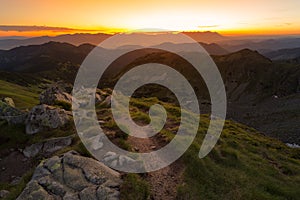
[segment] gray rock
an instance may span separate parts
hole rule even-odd
[[[74,136],[69,136],[67,137],[63,137],[50,139],[45,141],[43,147],[43,153],[52,153],[56,151],[64,148],[71,145],[72,141],[72,140]]]
[[[74,193],[68,192],[70,193],[66,193],[66,194],[63,198],[63,200],[80,200],[78,196],[79,195]]]
[[[54,152],[64,148],[70,145],[71,145],[73,136],[69,136],[67,137],[54,138],[38,143],[30,145],[32,146],[25,147],[25,148],[23,151],[24,156],[28,158],[34,157],[39,154],[49,155],[50,154]]]
[[[26,133],[29,134],[34,134],[44,130],[53,129],[60,127],[64,125],[70,121],[72,115],[70,111],[66,111],[63,109],[58,108],[46,105],[42,104],[44,105],[39,105],[32,108],[32,109],[29,113],[25,123],[26,123]]]
[[[33,157],[34,157],[42,150],[43,144],[41,143],[37,143],[39,144],[33,144],[30,146],[26,147],[23,151],[24,156],[28,158]]]
[[[66,92],[65,92],[63,88],[57,85],[53,85],[46,90],[40,94],[39,98],[40,102],[40,104],[55,105],[59,102],[66,102],[71,104],[72,102],[72,96]]]
[[[54,173],[56,170],[61,169],[62,166],[60,158],[58,156],[54,156],[45,161],[45,167],[52,173]]]
[[[10,192],[6,190],[0,190],[0,198],[4,198],[8,196]]]
[[[111,96],[110,95],[106,97],[104,101],[101,102],[101,105],[105,107],[109,107],[111,104]]]
[[[98,200],[96,192],[97,190],[98,189],[94,186],[95,187],[90,187],[86,188],[79,193],[80,199],[83,200],[83,199],[86,200]]]
[[[38,181],[38,183],[48,191],[52,192],[51,193],[61,197],[63,197],[66,193],[64,186],[61,183],[57,182],[48,176],[44,177],[41,177]]]
[[[78,192],[82,190],[87,187],[91,186],[91,185],[85,178],[84,174],[82,173],[82,169],[78,168],[74,168],[69,166],[70,165],[65,164],[64,167],[64,174],[63,180],[64,178],[65,183],[68,187],[73,189],[74,190]]]
[[[17,109],[2,101],[0,101],[0,119],[7,121],[10,124],[24,124],[27,114]]]
[[[96,93],[95,96],[95,103],[101,103],[103,100],[100,94]]]
[[[39,199],[48,200],[53,200],[57,199],[57,197],[53,195],[53,196],[48,193],[43,187],[39,185],[37,181],[30,181],[27,185],[23,192],[21,194],[17,199],[18,200],[35,200]]]
[[[11,182],[10,184],[13,185],[18,185],[20,183],[21,179],[21,177],[15,177]]]
[[[117,191],[113,189],[107,187],[99,186],[97,190],[97,196],[99,200],[108,200],[119,199],[119,191]]]
[[[35,170],[35,171],[32,177],[32,180],[38,180],[38,179],[52,174],[51,173],[44,165],[44,162],[41,162],[37,167]]]
[[[31,180],[18,198],[18,200],[33,199],[54,199],[75,200],[82,199],[80,200],[107,199],[119,199],[119,190],[121,182],[120,174],[117,172],[107,167],[94,159],[80,156],[77,152],[71,151],[59,157],[55,156],[40,163],[36,169]]]

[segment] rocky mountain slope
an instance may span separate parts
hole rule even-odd
[[[158,171],[139,175],[125,174],[120,174],[106,167],[91,157],[77,137],[72,137],[76,132],[72,123],[41,130],[33,135],[26,134],[24,125],[18,126],[8,124],[4,121],[0,121],[0,167],[2,171],[0,177],[0,193],[6,196],[6,199],[80,199],[84,200],[91,199],[176,199],[218,199],[222,198],[229,199],[296,199],[300,194],[298,189],[300,185],[300,149],[293,149],[278,140],[267,137],[250,127],[231,121],[226,121],[221,137],[214,149],[205,159],[199,159],[198,153],[209,123],[209,115],[202,115],[197,136],[188,150],[180,159],[168,167]],[[145,152],[160,148],[170,142],[175,135],[180,121],[180,109],[174,104],[160,101],[156,98],[131,99],[131,115],[138,124],[147,124],[149,117],[147,111],[152,104],[159,103],[165,107],[169,117],[165,127],[155,137],[137,140],[121,131],[113,120],[109,106],[104,102],[110,94],[110,89],[99,91],[102,101],[98,101],[96,108],[100,124],[111,141],[125,150],[136,152]],[[46,93],[53,92],[61,93],[61,91],[49,88]],[[72,142],[67,142],[62,145],[61,141],[70,137]],[[55,104],[56,109],[62,109],[61,104]],[[35,151],[42,143],[42,150]],[[28,152],[35,152],[30,156],[26,156]],[[61,145],[60,149],[50,149]],[[62,95],[52,95],[61,98]],[[51,144],[58,141],[56,145]],[[37,111],[36,115],[41,115]],[[41,97],[45,97],[45,93]]]

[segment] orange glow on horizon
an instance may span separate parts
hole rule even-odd
[[[43,1],[29,0],[16,1],[6,0],[1,0],[0,15],[0,36],[27,36],[27,37],[48,35],[53,36],[64,34],[85,33],[112,33],[125,32],[129,30],[148,28],[158,28],[176,31],[208,31],[217,32],[224,35],[290,35],[300,34],[300,14],[299,10],[300,4],[300,0],[273,1],[275,0],[255,0],[249,1],[229,0],[225,1],[221,0],[208,1],[202,0],[168,0],[162,1],[158,0],[146,1],[130,0],[126,1],[120,0],[112,0],[108,1],[100,0],[88,0],[84,1],[76,0],[47,0]],[[5,29],[4,25],[11,26],[45,26],[47,30],[23,30]],[[50,30],[46,27],[66,27],[66,30]]]
[[[29,37],[33,37],[48,36],[52,37],[60,35],[71,34],[83,33],[92,34],[102,33],[107,34],[113,34],[126,32],[131,31],[130,29],[126,30],[127,29],[100,29],[102,30],[84,31],[77,31],[79,30],[71,31],[21,31],[23,32],[17,31],[0,31],[0,37],[18,36]],[[235,30],[174,30],[174,32],[205,32],[207,31],[216,32],[222,35],[227,36],[238,36],[259,35],[300,35],[300,30],[296,29],[297,30],[283,30],[261,29],[248,29],[250,30],[244,29],[237,29]]]

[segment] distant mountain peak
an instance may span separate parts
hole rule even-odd
[[[245,48],[247,49],[245,49],[226,55],[227,60],[232,60],[239,61],[247,60],[249,63],[249,61],[254,62],[267,63],[271,63],[272,61],[268,58],[262,55],[257,51],[252,50]]]
[[[205,31],[207,32],[181,32],[184,34],[190,37],[199,42],[212,43],[213,43],[220,41],[225,40],[228,38],[222,35],[217,32]]]

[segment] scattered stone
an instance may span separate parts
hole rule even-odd
[[[154,146],[150,146],[151,150],[155,150],[156,148],[156,146],[152,145]]]
[[[0,190],[0,198],[4,198],[8,196],[10,192],[6,190]]]
[[[111,96],[109,96],[111,95],[107,96],[103,102],[101,104],[102,106],[109,107],[111,104]]]
[[[30,112],[26,120],[26,133],[29,134],[34,134],[44,130],[53,129],[60,127],[64,125],[70,121],[72,115],[70,111],[66,111],[63,109],[58,108],[46,105],[42,104],[44,105],[39,105],[34,107]]]
[[[13,185],[18,185],[20,183],[21,179],[21,177],[15,177],[11,182],[10,184]]]
[[[3,102],[10,106],[15,108],[15,104],[12,98],[8,97],[6,97],[2,99],[2,103]]]
[[[32,145],[25,148],[23,152],[24,156],[28,158],[34,157],[42,150],[43,144],[44,143],[38,143],[36,144],[32,144]]]
[[[0,119],[2,119],[6,121],[10,124],[14,124],[12,125],[19,124],[24,124],[27,114],[13,107],[2,101],[0,101]]]
[[[97,93],[95,95],[95,103],[101,103],[103,101],[101,96]]]
[[[103,164],[91,158],[80,156],[76,151],[71,151],[59,157],[55,156],[41,162],[35,171],[31,180],[17,199],[19,200],[36,199],[61,199],[65,200],[102,199],[119,199],[119,193],[121,181],[121,177],[119,173],[107,167]]]
[[[40,154],[48,155],[66,147],[70,145],[71,145],[73,137],[74,137],[72,134],[71,136],[65,137],[55,138],[49,139],[39,143],[33,144],[30,146],[26,147],[23,151],[24,156],[28,158],[34,157],[39,154],[42,153]]]
[[[287,146],[291,148],[300,148],[300,145],[293,143],[295,144],[287,143],[286,144]]]

